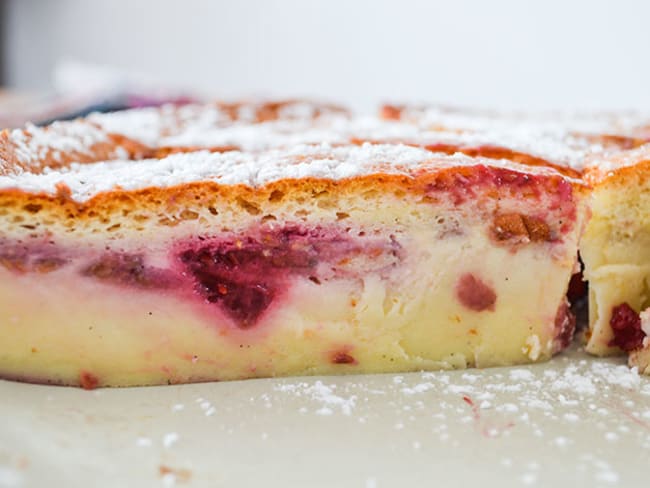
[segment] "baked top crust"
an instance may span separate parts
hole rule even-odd
[[[635,141],[640,144],[650,139],[650,116],[646,113],[630,111],[626,112],[588,111],[563,112],[555,111],[540,112],[496,111],[433,105],[385,105],[380,108],[380,117],[387,120],[398,120],[439,129],[482,132],[498,129],[510,131],[521,129],[530,130],[562,137],[568,134],[601,138],[601,142],[608,142],[628,145]]]
[[[230,126],[246,126],[257,133],[253,126],[269,122],[282,122],[304,129],[316,121],[328,119],[345,119],[349,113],[343,108],[329,104],[321,104],[297,100],[269,102],[217,102],[199,105],[168,105],[158,108],[137,109],[105,114],[92,114],[86,118],[69,121],[56,122],[45,127],[39,127],[29,124],[21,129],[0,131],[0,175],[15,174],[25,171],[38,171],[45,168],[56,169],[64,167],[72,162],[83,163],[120,159],[132,160],[158,156],[161,148],[163,155],[173,151],[178,142],[187,150],[191,149],[181,141],[204,134],[211,134]],[[235,149],[233,145],[210,144],[210,150],[221,151]]]

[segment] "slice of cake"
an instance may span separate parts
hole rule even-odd
[[[538,134],[542,140],[550,139],[560,146],[560,151],[547,152],[547,160],[578,172],[593,189],[589,198],[591,217],[580,246],[580,252],[584,265],[584,277],[589,281],[589,328],[586,332],[586,349],[597,356],[625,352],[630,354],[630,364],[650,374],[648,344],[648,327],[638,313],[650,306],[650,237],[649,198],[650,156],[650,118],[643,114],[574,114],[570,115],[544,114],[498,113],[426,106],[385,106],[381,113],[385,119],[406,121],[417,126],[439,131],[456,131],[463,136],[500,132],[506,136],[496,136],[499,146],[509,148],[516,147],[516,139],[529,134]],[[534,144],[526,153],[539,155],[540,151]]]
[[[589,281],[590,326],[586,350],[598,355],[612,354],[621,351],[632,353],[631,362],[647,371],[647,360],[642,364],[640,351],[644,346],[647,327],[642,327],[639,312],[650,306],[650,144],[606,158],[595,157],[588,165],[584,178],[593,186],[591,198],[591,219],[582,240],[580,252],[585,265],[585,276]]]
[[[382,372],[517,364],[545,360],[568,344],[575,326],[566,301],[567,286],[577,263],[577,245],[586,217],[584,184],[551,168],[462,155],[450,156],[399,144],[318,145],[254,153],[197,151],[155,159],[66,164],[55,170],[36,165],[15,169],[16,148],[4,146],[5,175],[0,177],[0,377],[89,387],[156,384],[302,374]],[[20,155],[38,159],[38,153]],[[70,158],[62,151],[60,162]]]

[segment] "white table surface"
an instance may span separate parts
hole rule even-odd
[[[650,379],[639,377],[624,366],[621,359],[596,360],[575,349],[546,364],[526,367],[394,375],[291,378],[174,386],[87,391],[0,381],[0,486],[75,487],[221,486],[312,487],[475,486],[608,487],[650,487]]]

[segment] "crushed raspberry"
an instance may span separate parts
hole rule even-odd
[[[198,291],[208,302],[219,304],[237,323],[240,328],[248,328],[254,325],[263,312],[268,308],[276,296],[283,291],[285,281],[288,275],[311,271],[317,264],[319,255],[318,242],[308,242],[307,235],[291,229],[285,229],[279,232],[265,235],[258,239],[251,237],[204,245],[197,250],[189,249],[182,252],[179,257],[198,282]]]
[[[355,358],[349,354],[345,352],[336,352],[332,357],[332,358],[331,362],[335,364],[357,364],[357,362]]]
[[[99,384],[99,379],[93,374],[83,370],[80,374],[79,379],[80,386],[84,389],[89,390],[96,389]]]
[[[494,290],[489,286],[471,273],[466,273],[459,278],[456,287],[456,294],[459,301],[466,307],[474,311],[494,310],[497,296]]]
[[[610,322],[614,337],[607,345],[618,347],[624,351],[629,352],[641,348],[645,337],[645,333],[641,328],[641,320],[638,314],[626,303],[621,304],[613,307]]]
[[[554,353],[563,350],[571,344],[574,335],[576,324],[576,318],[570,309],[568,301],[565,298],[558,308],[555,319],[555,324]]]
[[[337,267],[346,265],[352,257],[360,254],[363,249],[360,243],[354,241],[340,230],[315,228],[307,229],[296,226],[289,226],[284,228],[254,232],[245,237],[231,237],[227,239],[205,239],[184,244],[177,254],[177,258],[194,279],[196,291],[209,303],[216,304],[234,320],[239,328],[246,329],[252,327],[276,299],[287,291],[289,277],[300,276],[320,284],[325,278],[319,276],[319,263],[330,263],[329,273],[343,272]],[[364,253],[374,259],[380,259],[385,252],[393,252],[394,242],[390,240],[385,249],[380,246]]]

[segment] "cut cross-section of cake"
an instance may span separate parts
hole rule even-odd
[[[157,384],[299,374],[380,372],[518,364],[545,360],[568,345],[575,325],[565,300],[569,279],[576,268],[578,240],[585,222],[585,185],[551,168],[462,155],[450,156],[399,144],[319,145],[255,153],[198,151],[154,159],[73,164],[57,169],[10,172],[0,178],[0,377],[89,387]]]

